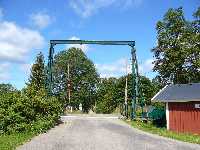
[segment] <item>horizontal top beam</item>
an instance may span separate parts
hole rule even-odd
[[[56,44],[54,45],[59,44],[91,44],[106,45],[124,45],[135,46],[135,41],[104,41],[88,40],[50,40],[50,44]]]

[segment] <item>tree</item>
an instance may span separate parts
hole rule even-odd
[[[162,21],[158,21],[156,28],[157,32],[157,38],[158,42],[157,46],[152,49],[152,51],[156,60],[155,61],[154,71],[158,71],[161,81],[165,84],[170,81],[172,81],[175,83],[199,82],[200,80],[199,59],[200,61],[199,42],[198,38],[199,36],[199,25],[197,28],[196,23],[192,23],[186,20],[182,8],[177,9],[169,9],[165,15]],[[198,17],[198,13],[196,13],[196,14]]]
[[[200,6],[195,13],[194,12],[193,16],[195,20],[191,22],[190,27],[188,32],[187,45],[188,51],[189,53],[186,59],[186,61],[190,64],[189,67],[190,76],[192,81],[195,82],[199,82],[200,80],[200,42],[199,44],[200,38]]]
[[[117,93],[116,91],[116,96],[118,104],[124,104],[125,100],[125,84],[126,76],[123,76],[119,78],[116,84],[117,84],[116,87]],[[132,75],[130,74],[128,74],[127,79],[128,83],[127,81],[127,94],[128,102],[130,105],[131,101],[133,94],[133,86]]]
[[[142,96],[144,99],[144,104],[146,105],[150,105],[151,103],[151,98],[156,94],[156,90],[154,85],[152,81],[148,78],[144,76],[140,76],[140,88]]]
[[[161,82],[161,80],[159,76],[156,76],[156,77],[152,79],[152,84],[154,88],[154,92],[156,93],[154,93],[155,95],[158,91],[159,93],[159,89],[160,91],[164,86]]]
[[[4,94],[3,93],[13,92],[17,91],[16,88],[15,88],[10,84],[6,84],[2,83],[1,85],[0,83],[0,93]]]
[[[42,53],[41,52],[37,55],[35,63],[32,65],[31,72],[27,85],[27,91],[28,95],[32,97],[33,96],[41,89],[43,88],[44,90],[45,86],[45,82],[46,76],[45,72],[44,57]]]
[[[98,92],[97,96],[98,96],[96,104],[96,112],[99,113],[107,113],[105,114],[111,113],[115,110],[118,105],[116,94],[117,90],[116,89],[116,85],[117,79],[115,78],[111,78],[105,79],[107,78],[103,78],[102,77],[101,82],[98,87],[98,91],[96,92]]]
[[[59,52],[55,57],[54,65],[53,69],[54,89],[54,93],[58,95],[61,99],[65,100],[68,105],[69,101],[67,91],[69,90],[68,83],[70,84],[71,98],[70,105],[72,105],[75,109],[79,109],[79,104],[82,103],[83,109],[83,111],[87,112],[94,106],[96,95],[96,86],[98,82],[98,75],[94,65],[87,57],[81,49],[77,48],[70,48],[70,49]],[[69,80],[68,77],[68,64],[69,66]]]
[[[139,88],[140,92],[138,93],[140,93],[139,98],[139,104],[141,101],[143,96],[144,104],[146,105],[150,105],[151,103],[151,99],[155,93],[155,89],[153,84],[152,84],[151,80],[144,76],[141,76],[140,74],[139,79],[140,77]],[[116,91],[118,102],[120,103],[124,103],[124,96],[125,80],[126,76],[122,76],[124,77],[119,78],[117,84],[117,93]],[[133,84],[132,74],[128,74],[128,99],[129,103],[131,102],[133,94],[133,86],[132,82]]]

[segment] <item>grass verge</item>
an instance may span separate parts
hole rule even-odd
[[[15,133],[8,135],[6,134],[0,135],[0,150],[12,150],[16,149],[16,147],[22,144],[30,139],[34,136],[35,136],[35,133],[31,132],[26,132],[28,133]]]
[[[137,128],[144,131],[154,134],[160,135],[161,136],[170,138],[182,141],[187,142],[193,143],[200,144],[200,136],[198,135],[182,133],[178,133],[170,131],[165,128],[160,128],[156,127],[151,123],[146,123],[139,121],[126,121],[128,120],[124,121],[129,124],[135,128]]]

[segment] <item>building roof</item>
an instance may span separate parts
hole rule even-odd
[[[166,86],[162,89],[151,99],[152,101],[169,102],[183,102],[196,101],[200,101],[200,83],[192,83],[190,84],[171,84]]]

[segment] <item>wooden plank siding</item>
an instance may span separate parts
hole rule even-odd
[[[169,129],[173,131],[179,132],[190,133],[200,134],[200,110],[199,108],[195,108],[195,104],[200,104],[200,100],[199,102],[170,102],[168,108],[169,106]]]

